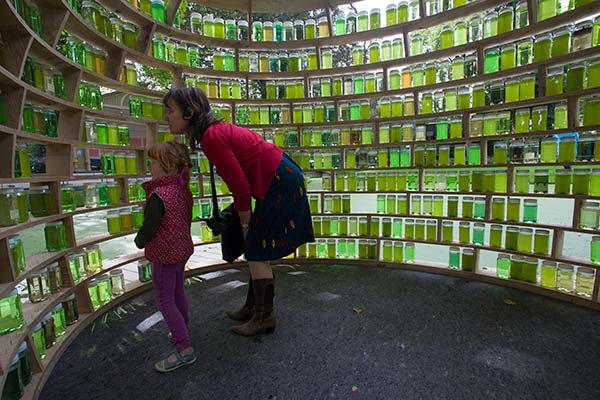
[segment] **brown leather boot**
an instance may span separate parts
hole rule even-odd
[[[273,279],[259,279],[253,281],[255,296],[255,300],[254,313],[251,320],[244,324],[231,327],[233,332],[245,336],[252,336],[265,333],[269,334],[274,332],[276,325],[276,320],[273,313],[274,284]]]
[[[226,315],[230,318],[237,321],[247,321],[251,319],[254,312],[254,296],[253,281],[250,275],[248,283],[248,289],[246,301],[244,305],[239,310],[231,311],[226,311]]]

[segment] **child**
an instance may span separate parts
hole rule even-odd
[[[136,247],[145,249],[145,256],[152,264],[152,272],[156,306],[163,316],[170,330],[169,339],[175,343],[176,351],[167,358],[154,364],[158,372],[168,372],[197,361],[190,343],[188,331],[188,304],[184,289],[184,266],[194,250],[190,232],[193,200],[188,184],[191,164],[188,150],[184,145],[173,142],[163,142],[152,146],[148,153],[151,160],[150,171],[153,179],[143,184],[146,195],[146,204],[143,224],[135,239]]]

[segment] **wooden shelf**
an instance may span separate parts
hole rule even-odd
[[[492,248],[488,246],[484,246],[468,243],[432,241],[424,240],[401,238],[374,236],[349,236],[331,235],[327,236],[322,235],[315,237],[318,239],[343,239],[358,240],[397,241],[420,244],[460,247],[463,248],[471,248],[475,250],[484,250],[491,251],[513,255],[525,256],[542,260],[546,260],[558,262],[573,262],[578,265],[598,270],[600,270],[600,265],[594,264],[589,261],[587,262],[581,259],[571,258],[570,259],[556,258],[550,256],[531,253],[527,253],[501,248]],[[571,260],[578,260],[576,261],[569,261]]]
[[[388,69],[399,63],[406,64],[420,63],[468,52],[475,52],[489,46],[502,44],[550,30],[565,23],[592,15],[600,9],[598,5],[593,2],[544,21],[492,37],[450,48],[416,56],[409,56],[401,59],[363,65],[319,70],[276,73],[216,71],[212,69],[195,68],[159,60],[153,57],[128,48],[103,36],[87,25],[83,19],[71,10],[66,28],[87,41],[100,44],[111,51],[124,51],[126,57],[150,66],[161,69],[218,78],[256,79],[260,80],[267,79],[296,78],[327,76],[366,71],[374,69]],[[373,38],[381,37],[381,31],[400,34],[402,29],[398,25],[387,28],[347,35],[350,41],[355,41],[362,36]],[[429,17],[434,21],[444,22],[445,18],[440,15]],[[280,46],[278,42],[256,42],[259,48],[266,43],[275,43]],[[460,7],[455,10],[459,16],[466,8]],[[420,25],[415,21],[411,21],[416,26]],[[282,44],[283,48],[289,48]]]
[[[258,105],[263,104],[290,104],[311,102],[335,102],[371,99],[379,99],[383,97],[390,97],[418,93],[428,93],[444,89],[457,87],[458,88],[468,85],[483,84],[513,76],[537,72],[542,69],[581,60],[587,60],[592,57],[600,54],[597,46],[587,49],[561,56],[551,58],[541,62],[535,62],[522,66],[487,74],[482,73],[471,77],[432,84],[392,90],[386,90],[370,93],[335,96],[315,97],[287,99],[233,99],[209,98],[213,103]],[[339,76],[352,76],[346,73]],[[405,66],[403,62],[398,68]]]

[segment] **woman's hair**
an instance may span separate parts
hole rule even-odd
[[[163,101],[164,105],[168,107],[168,100],[172,98],[182,111],[184,118],[189,118],[191,130],[190,145],[193,150],[197,149],[204,133],[209,126],[222,120],[213,114],[210,104],[206,95],[202,90],[196,87],[190,87],[188,88],[173,88],[164,96]]]
[[[151,146],[148,152],[149,157],[157,161],[163,170],[168,174],[181,174],[182,177],[186,185],[189,184],[190,176],[190,169],[192,166],[188,149],[185,145],[174,142],[161,142]]]

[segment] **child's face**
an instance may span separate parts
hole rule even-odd
[[[174,100],[173,98],[168,98],[167,103],[165,117],[166,122],[167,122],[172,133],[187,133],[189,126],[189,119],[183,119],[183,111]]]
[[[169,174],[161,167],[160,163],[156,160],[151,158],[150,165],[149,170],[150,168],[151,175],[153,179],[157,179],[165,176]]]

